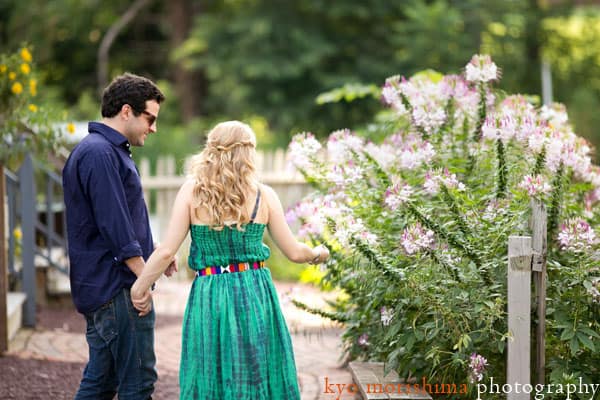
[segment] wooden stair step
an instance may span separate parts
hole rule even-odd
[[[359,392],[364,400],[377,400],[384,399],[388,400],[405,399],[433,399],[425,389],[420,387],[417,382],[409,383],[399,377],[395,371],[391,371],[386,375],[384,375],[384,362],[351,362],[349,365],[354,381],[358,387]]]

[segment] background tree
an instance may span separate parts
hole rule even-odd
[[[109,76],[128,70],[148,76],[161,82],[170,94],[160,121],[160,135],[142,151],[150,157],[168,151],[182,156],[201,143],[204,130],[217,119],[240,118],[259,121],[266,134],[261,143],[284,146],[292,134],[311,128],[319,137],[337,128],[362,126],[378,106],[378,99],[365,90],[353,103],[345,100],[357,95],[350,86],[340,100],[319,105],[314,101],[320,93],[333,91],[345,85],[380,84],[391,74],[410,75],[425,68],[446,72],[455,71],[475,52],[490,53],[506,71],[500,89],[540,96],[540,60],[544,57],[550,62],[554,73],[554,99],[566,103],[578,132],[597,143],[595,106],[600,102],[600,90],[594,82],[597,75],[596,54],[600,51],[595,30],[600,20],[597,6],[582,7],[574,1],[510,0],[410,0],[399,2],[380,0],[349,0],[334,3],[321,0],[299,0],[291,3],[274,0],[201,1],[185,0],[170,1],[156,0],[149,2],[119,34],[110,50]],[[42,68],[42,77],[51,89],[44,93],[46,101],[65,103],[77,119],[97,118],[99,100],[95,91],[97,52],[102,38],[129,6],[113,0],[56,0],[51,2],[4,0],[0,2],[0,46],[4,49],[16,48],[24,39],[33,44]]]

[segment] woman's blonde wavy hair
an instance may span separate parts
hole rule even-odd
[[[248,194],[257,189],[257,182],[255,172],[256,136],[248,125],[238,121],[227,121],[218,124],[209,132],[206,145],[202,152],[192,158],[190,165],[190,175],[196,182],[193,194],[193,204],[197,218],[201,209],[206,209],[208,216],[208,225],[215,230],[222,230],[228,221],[234,221],[238,230],[243,230],[242,226],[250,221],[250,215],[248,209]]]

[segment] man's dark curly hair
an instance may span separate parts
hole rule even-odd
[[[146,101],[155,100],[159,104],[166,99],[163,94],[152,81],[144,77],[129,73],[126,73],[117,77],[103,90],[101,111],[102,117],[110,118],[116,116],[120,111],[124,104],[129,104],[136,116],[143,112],[146,108]]]

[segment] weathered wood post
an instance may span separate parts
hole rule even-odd
[[[22,275],[23,289],[27,296],[24,306],[23,313],[23,325],[30,327],[34,327],[36,322],[36,296],[35,255],[36,250],[35,237],[35,228],[37,219],[36,200],[36,191],[34,175],[34,166],[32,156],[27,154],[19,171],[20,190],[22,205],[22,262],[23,266]],[[48,220],[54,217],[50,214],[48,214]]]
[[[510,336],[508,340],[507,383],[515,389],[517,383],[521,385],[530,384],[530,346],[531,335],[530,331],[531,325],[531,286],[532,242],[531,237],[517,236],[510,236],[508,244],[508,328]],[[517,400],[530,399],[529,394],[522,392],[518,393],[511,391],[507,396],[507,400]]]
[[[150,176],[150,162],[148,158],[145,157],[140,160],[139,167],[139,171],[140,179],[148,179]],[[143,184],[144,201],[145,200],[147,208],[149,213],[151,213],[151,194],[149,189]]]
[[[1,201],[0,208],[0,355],[4,352],[8,350],[8,322],[7,307],[8,285],[8,270],[6,234],[6,202],[5,198],[6,190],[6,182],[4,172],[4,164],[0,161],[0,197]]]
[[[536,342],[535,377],[535,383],[544,385],[545,379],[545,353],[546,309],[546,287],[547,281],[546,266],[547,244],[547,215],[545,205],[539,200],[532,199],[531,203],[532,213],[531,222],[533,258],[532,269],[534,277],[535,293],[535,300],[537,311]]]

